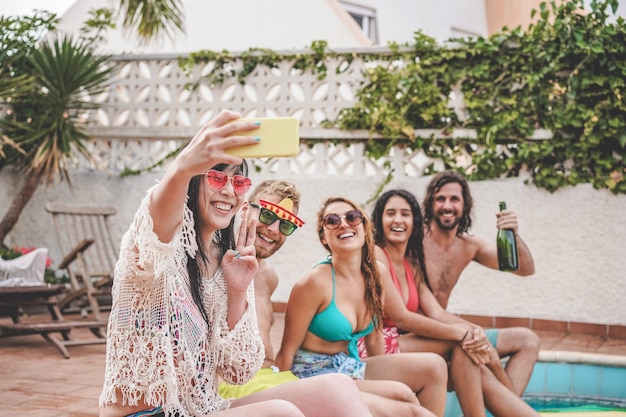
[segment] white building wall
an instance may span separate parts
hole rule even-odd
[[[342,2],[376,9],[377,14],[379,38],[379,44],[386,45],[388,41],[407,42],[413,40],[413,33],[418,29],[442,42],[450,38],[466,34],[487,35],[487,17],[485,0],[373,0],[269,0],[262,2],[241,0],[226,2],[215,2],[199,0],[186,0],[188,36],[184,39],[148,48],[141,47],[132,37],[123,35],[119,30],[113,33],[107,43],[109,51],[116,54],[131,51],[149,53],[170,53],[191,52],[203,49],[242,51],[254,46],[274,49],[307,48],[313,40],[328,40],[332,47],[350,47],[368,45],[367,39],[356,33],[354,26],[336,12]],[[87,10],[93,7],[115,6],[119,3],[115,0],[77,0],[64,14],[61,26],[65,30],[76,31],[85,19]],[[32,12],[31,6],[7,5],[0,8],[6,10],[7,14]],[[626,0],[619,0],[618,16],[626,17]],[[59,7],[55,4],[43,8],[65,10],[65,6]],[[499,2],[519,2],[523,0],[495,0]]]
[[[269,48],[275,50],[308,48],[314,40],[326,40],[331,48],[347,48],[369,46],[371,42],[347,13],[339,0],[266,0],[261,2],[244,0],[218,2],[195,0],[185,0],[183,4],[185,13],[186,35],[173,40],[166,39],[158,43],[143,45],[132,35],[123,31],[119,22],[117,29],[107,32],[103,52],[112,54],[137,53],[151,54],[188,53],[201,50],[228,51],[236,52],[247,50],[252,47]],[[412,41],[415,31],[419,29],[441,42],[455,36],[472,35],[486,35],[487,29],[484,0],[443,0],[436,2],[425,0],[355,0],[348,3],[376,9],[378,24],[379,44],[384,46],[392,41],[403,43]],[[63,14],[59,29],[76,34],[88,16],[88,10],[100,7],[115,7],[117,2],[113,0],[78,0]]]
[[[310,0],[306,1],[278,0],[250,1],[246,0],[222,1],[187,0],[182,2],[185,14],[186,35],[173,40],[165,39],[160,42],[143,45],[135,37],[123,31],[119,22],[117,29],[107,32],[103,52],[113,54],[151,54],[188,53],[203,50],[221,51],[226,50],[234,52],[247,50],[252,47],[269,48],[274,50],[299,49],[309,47],[314,40],[327,40],[330,46],[335,48],[369,46],[371,43],[356,24],[334,0]],[[96,7],[115,7],[115,0],[79,0],[63,15],[59,26],[60,30],[72,33],[77,33],[88,15],[88,11]]]
[[[381,45],[385,45],[392,40],[401,43],[413,41],[414,32],[420,29],[426,34],[442,43],[452,37],[472,35],[487,36],[487,26],[484,0],[440,0],[435,2],[427,0],[349,0],[350,3],[371,7],[377,10],[378,25]]]

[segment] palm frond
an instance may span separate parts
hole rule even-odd
[[[69,181],[68,162],[74,152],[78,152],[90,160],[91,156],[84,143],[89,137],[84,130],[85,112],[100,107],[96,97],[104,91],[116,68],[108,64],[108,57],[96,54],[94,48],[88,43],[66,36],[51,41],[42,43],[39,48],[26,58],[38,88],[30,92],[12,97],[13,112],[11,117],[0,119],[0,127],[5,135],[15,143],[22,152],[18,152],[16,148],[6,147],[6,164],[11,164],[32,174],[38,173],[48,184],[58,177]]]
[[[142,43],[147,44],[153,41],[157,41],[166,36],[172,39],[178,34],[184,34],[184,13],[181,0],[120,0],[120,13],[124,16],[123,21],[124,28],[132,30],[136,33]]]

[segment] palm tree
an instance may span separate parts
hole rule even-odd
[[[0,52],[0,97],[5,97],[9,96],[19,89],[23,91],[30,88],[30,83],[32,80],[27,74],[23,74],[13,77],[9,76],[14,58],[8,49],[2,49]]]
[[[39,184],[43,182],[49,184],[56,179],[69,181],[68,160],[76,151],[91,159],[84,142],[88,137],[84,130],[82,121],[87,111],[97,108],[99,104],[93,99],[103,92],[115,69],[108,62],[108,56],[98,55],[91,43],[66,37],[43,43],[20,63],[20,67],[33,78],[37,88],[11,94],[10,98],[11,114],[0,121],[3,138],[0,150],[0,167],[13,166],[25,174],[20,189],[0,223],[0,243],[2,243],[17,221],[21,213],[34,194]]]
[[[120,0],[120,6],[119,11],[123,18],[123,26],[136,34],[143,43],[147,43],[153,40],[157,40],[163,35],[173,38],[178,33],[184,33],[184,14],[181,0]]]
[[[12,166],[25,174],[20,189],[0,222],[0,246],[17,221],[41,182],[49,184],[57,179],[70,181],[68,170],[68,160],[77,151],[89,159],[93,159],[83,143],[88,137],[83,128],[84,113],[99,107],[93,98],[104,91],[106,81],[110,79],[115,69],[108,62],[109,57],[96,54],[95,45],[101,39],[98,34],[89,39],[75,40],[67,36],[50,42],[38,43],[44,32],[52,33],[58,20],[55,15],[44,12],[20,19],[0,17],[0,104],[11,107],[11,113],[0,121],[0,168]],[[132,31],[145,43],[164,35],[172,37],[178,32],[184,33],[184,17],[180,0],[120,0],[118,12],[123,16],[123,26]],[[108,27],[112,27],[110,10],[100,9],[91,12],[92,18],[84,23],[86,34],[94,30],[98,33]]]

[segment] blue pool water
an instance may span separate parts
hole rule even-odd
[[[599,401],[595,399],[589,399],[575,398],[567,399],[546,397],[544,398],[525,398],[526,402],[535,410],[544,412],[553,411],[566,411],[570,412],[579,411],[626,411],[626,409],[617,404],[610,401]]]
[[[558,409],[564,410],[585,407],[596,407],[596,411],[607,408],[617,410],[626,409],[626,366],[621,365],[598,363],[575,363],[540,361],[536,365],[523,398],[534,408],[539,411],[544,411]],[[449,393],[445,417],[461,417],[462,413],[454,393]]]

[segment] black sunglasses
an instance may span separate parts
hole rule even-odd
[[[298,226],[291,221],[279,218],[276,213],[270,210],[253,203],[249,205],[255,208],[260,209],[259,220],[262,224],[268,225],[272,225],[276,220],[280,220],[279,229],[280,233],[286,236],[290,236],[297,228]]]
[[[345,219],[347,224],[353,227],[358,225],[362,223],[363,219],[363,215],[360,211],[355,209],[346,212],[343,216],[339,216],[338,214],[332,213],[327,214],[323,219],[323,225],[328,229],[335,229],[339,227],[342,219]]]

